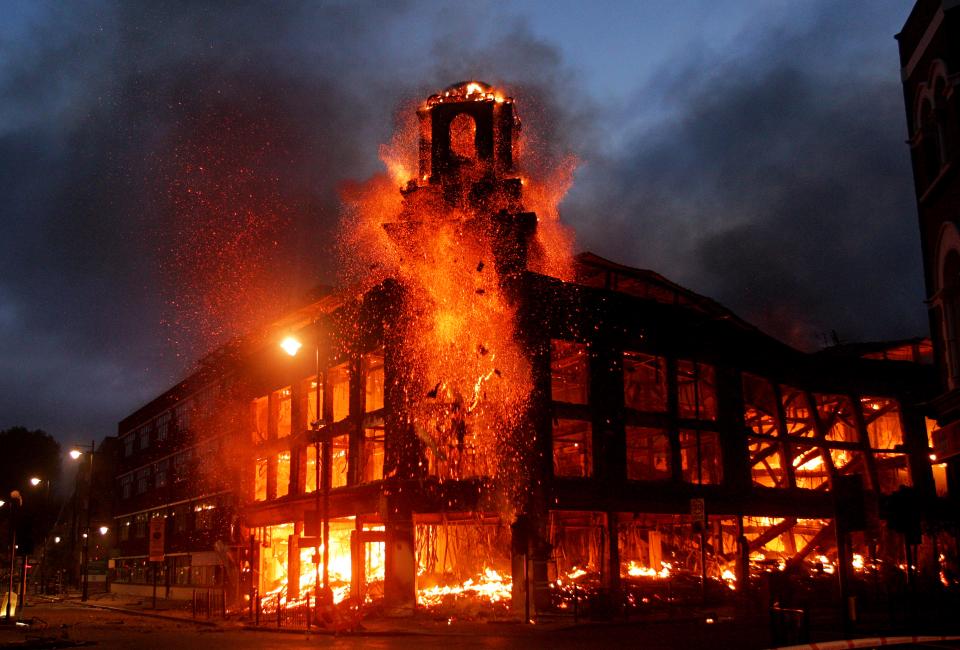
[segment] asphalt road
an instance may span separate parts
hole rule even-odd
[[[768,644],[765,634],[752,634],[744,626],[731,623],[663,623],[644,625],[605,625],[546,630],[515,624],[478,624],[457,626],[443,632],[427,629],[402,634],[334,636],[315,634],[250,631],[233,628],[199,626],[188,621],[178,622],[94,609],[71,604],[40,604],[26,608],[25,619],[31,618],[36,621],[29,631],[4,630],[0,636],[0,648],[15,647],[30,639],[47,641],[46,645],[33,644],[32,647],[74,647],[78,642],[105,649],[165,650],[226,648],[232,650],[275,648],[378,648],[403,649],[440,648],[462,650],[474,648],[523,648],[527,650],[577,648],[617,648],[642,647],[646,649],[690,648],[761,648]]]

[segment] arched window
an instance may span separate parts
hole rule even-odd
[[[463,159],[472,159],[476,158],[476,124],[473,118],[469,115],[465,113],[460,113],[451,121],[449,130],[450,136],[450,149],[452,154],[457,157]]]
[[[960,387],[960,232],[953,223],[947,223],[942,227],[937,247],[937,288],[934,298],[941,308],[942,320],[940,334],[943,342],[945,371],[948,388],[952,389]]]

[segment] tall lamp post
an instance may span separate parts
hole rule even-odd
[[[40,562],[40,593],[46,593],[45,572],[46,547],[50,530],[46,526],[46,520],[44,524],[43,543],[41,547]],[[44,506],[45,510],[49,506],[50,488],[50,479],[44,479],[35,476],[30,478],[29,483],[35,488],[45,483],[46,490],[45,491]]]
[[[69,453],[72,460],[78,460],[86,453],[88,457],[88,468],[87,487],[84,505],[85,517],[81,562],[82,584],[82,590],[81,601],[88,601],[89,589],[89,578],[88,574],[90,527],[90,510],[92,490],[95,447],[95,441],[91,441],[88,450],[85,445],[75,446]]]
[[[321,492],[323,517],[322,522],[322,592],[320,586],[320,565],[316,563],[317,571],[315,588],[318,600],[327,605],[332,604],[332,593],[329,586],[329,493],[330,486],[329,463],[331,453],[329,437],[319,435],[324,426],[322,417],[320,343],[318,331],[315,343],[315,369],[316,373],[315,400],[315,418],[310,423],[310,428],[315,434],[314,446],[315,452],[315,513],[321,512]],[[295,356],[303,346],[299,340],[292,336],[287,336],[279,345],[291,357]]]
[[[15,609],[12,602],[14,597],[14,578],[16,559],[16,539],[17,517],[20,506],[22,506],[22,497],[19,491],[15,490],[10,493],[10,554],[9,581],[5,613],[6,621],[9,624],[12,614],[15,614]]]

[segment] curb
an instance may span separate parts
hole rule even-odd
[[[222,627],[219,623],[213,621],[199,620],[183,617],[161,614],[139,610],[105,605],[64,601],[62,604],[67,604],[79,607],[84,607],[135,615],[145,617],[204,626],[209,627]]]

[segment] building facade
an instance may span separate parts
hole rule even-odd
[[[784,573],[842,591],[859,576],[908,564],[936,583],[939,557],[929,533],[915,538],[900,504],[906,495],[934,511],[940,499],[931,463],[924,404],[936,393],[936,375],[921,353],[922,341],[864,349],[805,354],[767,336],[718,304],[655,274],[582,253],[566,281],[532,269],[542,252],[537,215],[527,211],[513,152],[518,125],[514,103],[481,83],[458,84],[427,100],[418,112],[421,134],[418,177],[402,189],[403,209],[384,229],[398,249],[416,251],[444,228],[474,274],[451,284],[453,313],[422,300],[407,277],[388,277],[361,293],[330,293],[210,360],[200,372],[120,423],[125,462],[118,480],[120,542],[115,585],[132,589],[151,580],[145,535],[152,517],[165,517],[167,541],[162,585],[222,585],[237,595],[289,603],[311,596],[359,605],[376,601],[392,612],[453,605],[458,599],[485,600],[526,616],[568,609],[586,592],[599,607],[641,609],[670,589],[672,599],[718,597],[757,585],[768,572]],[[432,370],[442,366],[451,377],[461,370],[449,358],[484,369],[466,390]],[[485,317],[483,302],[494,300],[510,318],[504,331]],[[490,329],[492,339],[475,345],[470,333]],[[288,357],[278,345],[286,336],[295,340]],[[441,274],[425,279],[424,287],[444,284]],[[422,346],[424,324],[434,337]]]
[[[960,221],[960,101],[956,92],[960,81],[960,4],[950,0],[920,0],[914,7],[898,37],[911,158],[913,167],[930,326],[940,384],[939,394],[929,403],[930,413],[939,426],[932,434],[932,448],[936,461],[934,471],[956,491],[960,481],[960,232],[957,227]]]

